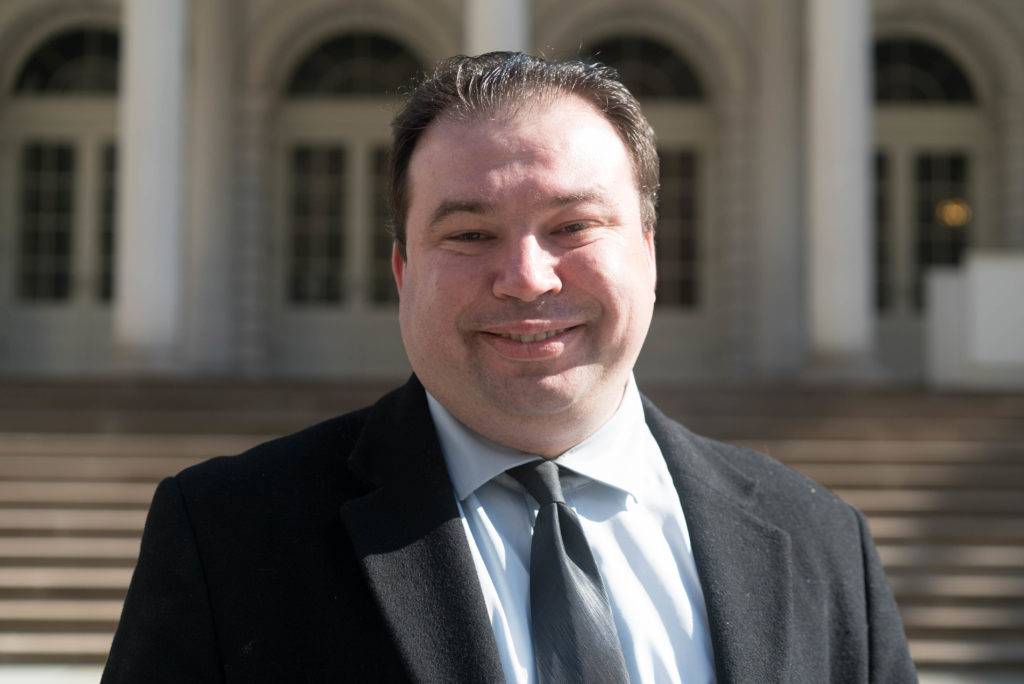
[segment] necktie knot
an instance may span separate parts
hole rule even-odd
[[[514,478],[519,481],[529,494],[542,506],[554,503],[565,503],[559,477],[559,468],[553,461],[542,459],[511,468],[507,472]]]

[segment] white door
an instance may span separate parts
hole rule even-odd
[[[926,355],[924,331],[927,312],[927,275],[930,267],[959,265],[969,247],[981,244],[985,230],[985,199],[981,192],[986,166],[981,123],[976,111],[944,111],[931,107],[927,112],[889,109],[876,117],[875,187],[876,191],[876,305],[880,358],[892,378],[912,381],[922,377]]]
[[[0,336],[0,366],[6,373],[27,374],[102,372],[110,368],[110,309],[115,285],[113,264],[116,178],[115,105],[111,102],[77,102],[72,106],[79,116],[21,101],[15,102],[3,130],[7,133],[0,155],[5,201],[0,223],[2,285],[0,289],[0,308],[4,322]]]
[[[341,375],[349,377],[393,375],[406,372],[407,366],[397,321],[397,294],[390,268],[391,239],[386,226],[386,185],[391,101],[291,103],[283,114],[278,156],[280,177],[275,238],[277,302],[272,346],[275,370],[288,375]]]

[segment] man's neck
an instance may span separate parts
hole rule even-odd
[[[617,411],[625,391],[625,384],[619,392],[611,396],[597,397],[578,402],[557,413],[533,414],[514,414],[486,412],[461,411],[446,404],[442,398],[435,397],[458,420],[472,430],[491,441],[526,453],[535,454],[547,459],[555,458],[586,439],[599,430]]]

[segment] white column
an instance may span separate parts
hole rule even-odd
[[[799,370],[804,356],[806,317],[803,308],[794,304],[801,301],[805,285],[803,277],[803,217],[800,185],[803,147],[801,134],[800,45],[791,38],[800,34],[802,3],[797,0],[777,0],[760,4],[759,94],[756,107],[757,127],[757,270],[756,279],[757,345],[756,352],[758,369],[764,376],[786,376]]]
[[[183,251],[182,202],[183,93],[186,0],[125,0],[120,103],[120,164],[118,201],[117,276],[114,333],[115,351],[131,369],[164,371],[176,365],[180,351],[182,321]]]
[[[874,316],[871,293],[874,268],[871,245],[870,178],[872,96],[870,86],[870,8],[867,0],[809,0],[808,167],[809,275],[809,338],[812,372],[816,367],[830,373],[858,375],[869,369],[874,347]]]
[[[189,124],[188,195],[187,303],[186,312],[188,334],[185,346],[190,367],[210,372],[227,371],[232,362],[232,307],[233,303],[232,194],[234,177],[231,164],[233,133],[234,80],[236,44],[234,26],[237,20],[233,0],[218,0],[214,2],[193,2],[191,21],[195,69],[192,81]]]
[[[498,50],[530,52],[529,7],[529,0],[465,0],[465,27],[464,48],[467,54],[472,55]]]

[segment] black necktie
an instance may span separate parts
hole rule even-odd
[[[531,549],[530,572],[531,629],[539,684],[561,684],[571,682],[591,684],[624,684],[629,681],[608,598],[594,559],[576,514],[565,504],[559,479],[558,465],[542,459],[510,469],[509,474],[519,481],[540,506],[534,527]]]

